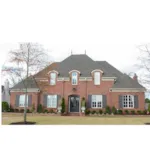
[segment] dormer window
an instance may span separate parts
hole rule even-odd
[[[50,75],[50,85],[55,85],[56,83],[56,73],[55,72],[51,72]]]
[[[100,85],[100,72],[94,72],[94,84],[96,85]]]
[[[77,82],[78,76],[77,72],[72,72],[72,85],[77,85]]]

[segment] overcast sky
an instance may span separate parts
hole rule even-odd
[[[83,54],[86,48],[86,52],[93,60],[106,60],[120,70],[127,73],[131,72],[135,72],[138,70],[133,65],[136,64],[139,51],[136,47],[139,45],[150,43],[150,21],[149,16],[150,12],[148,0],[128,0],[124,1],[116,0],[95,1],[95,0],[90,1],[86,0],[85,1],[77,0],[76,1],[66,0],[60,1],[56,0],[52,2],[48,0],[22,0],[24,1],[16,0],[10,1],[6,0],[1,2],[0,7],[0,16],[1,20],[0,29],[0,39],[1,65],[5,62],[9,50],[17,48],[19,42],[37,42],[44,45],[50,52],[50,54],[55,61],[60,61],[69,56],[71,52],[78,54]]]

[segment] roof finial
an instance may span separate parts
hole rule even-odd
[[[85,55],[86,53],[86,48],[85,50]]]

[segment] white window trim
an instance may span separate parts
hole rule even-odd
[[[96,69],[92,71],[91,74],[95,72],[99,72],[103,73],[103,71],[99,69]]]
[[[122,103],[124,109],[133,109],[134,107],[134,95],[123,95],[122,98],[123,99],[122,101],[123,105]],[[133,107],[129,107],[129,99],[128,98],[127,105],[128,107],[124,107],[124,96],[131,96],[133,99],[132,98],[133,102]]]
[[[54,70],[49,71],[47,74],[49,74],[53,72],[57,74],[58,75],[59,74],[58,71]]]
[[[71,75],[71,81],[72,85],[78,85],[78,73],[76,72],[72,72]],[[73,83],[72,80],[73,82],[72,78],[73,80],[72,74],[75,73],[77,74],[77,80],[76,84],[73,84]]]
[[[19,96],[23,96],[24,96],[24,106],[20,106],[20,97],[19,98],[19,107],[20,107],[24,108],[25,106],[25,98],[25,94]],[[27,106],[26,107],[28,107],[28,94],[27,97]]]
[[[47,108],[57,108],[57,95],[47,95]],[[48,96],[56,96],[56,107],[52,107],[52,100],[51,102],[51,106],[48,106]]]
[[[100,85],[101,83],[101,73],[99,72],[94,72],[94,85]],[[98,73],[99,73],[99,83],[96,83],[95,74]]]
[[[73,72],[78,72],[76,73],[81,74],[80,71],[76,70],[72,70],[68,73],[71,74]]]
[[[57,80],[57,74],[55,72],[51,72],[50,75],[50,84],[51,86],[56,85],[56,80],[57,82],[56,78]],[[51,84],[51,73],[55,73],[56,77],[55,75],[55,84]]]
[[[101,107],[97,107],[98,103],[97,105],[98,102],[96,102],[96,107],[93,107],[92,103],[92,99],[91,98],[91,105],[92,107],[90,108],[95,109],[100,108],[98,109],[103,108],[103,100],[102,95],[93,95],[90,97],[93,98],[91,97],[94,96],[101,96],[101,101],[100,99],[101,103]]]

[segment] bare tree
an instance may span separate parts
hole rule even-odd
[[[138,48],[140,51],[140,55],[138,59],[140,63],[139,62],[138,67],[142,73],[140,77],[140,82],[143,83],[146,87],[147,85],[148,90],[150,87],[150,44],[146,44],[148,45],[142,45],[138,46]]]
[[[26,119],[27,103],[28,85],[28,80],[30,75],[36,73],[45,67],[49,64],[49,58],[47,53],[44,48],[40,45],[36,43],[23,43],[21,44],[20,45],[20,49],[10,51],[10,62],[13,63],[17,64],[18,67],[22,67],[23,69],[22,71],[18,70],[14,71],[10,71],[11,76],[13,79],[13,75],[19,77],[23,83],[25,90],[25,99],[24,116],[24,123],[26,123]]]

